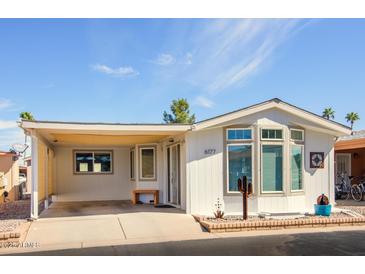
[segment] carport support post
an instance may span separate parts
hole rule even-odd
[[[31,151],[32,171],[32,180],[31,201],[31,218],[33,219],[37,219],[38,217],[38,139],[34,132],[32,132],[31,137]]]

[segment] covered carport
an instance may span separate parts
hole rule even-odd
[[[136,189],[156,189],[160,191],[160,198],[161,202],[166,202],[166,148],[168,144],[179,143],[184,152],[184,133],[190,129],[191,125],[141,124],[78,123],[53,122],[45,121],[22,121],[20,125],[31,138],[32,144],[32,180],[31,213],[32,218],[37,219],[42,210],[49,207],[50,202],[81,202],[130,200],[132,191]],[[153,177],[143,170],[140,160],[146,157],[145,166],[151,165],[144,169],[152,171]],[[186,190],[182,187],[181,197],[183,197]],[[182,156],[181,165],[184,169],[184,160]],[[93,161],[89,161],[89,155],[93,155]],[[182,206],[184,210],[185,199],[182,199]],[[97,156],[100,161],[96,161]],[[145,198],[148,203],[148,197]]]

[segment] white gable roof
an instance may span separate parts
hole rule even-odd
[[[229,113],[205,120],[199,122],[194,125],[194,130],[199,130],[212,127],[243,117],[271,109],[276,109],[280,110],[309,121],[329,130],[335,133],[336,136],[349,135],[351,134],[351,129],[348,127],[339,123],[326,119],[320,116],[295,106],[276,98],[275,98],[268,101],[245,108],[234,111]]]
[[[19,126],[27,130],[33,129],[57,131],[70,133],[74,132],[95,133],[134,134],[172,134],[183,133],[192,130],[200,130],[221,125],[230,121],[271,109],[277,109],[301,118],[315,124],[320,128],[328,131],[335,136],[351,135],[351,129],[348,127],[336,122],[325,119],[320,116],[275,98],[265,102],[241,109],[205,120],[196,123],[192,125],[190,124],[132,124],[110,123],[93,123],[71,122],[41,121],[32,121],[22,120]]]

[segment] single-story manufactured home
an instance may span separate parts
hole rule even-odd
[[[20,125],[32,139],[32,218],[37,218],[40,204],[47,206],[50,200],[61,201],[131,200],[135,190],[157,190],[160,203],[173,205],[184,210],[189,214],[212,214],[218,199],[223,202],[224,210],[227,214],[242,213],[242,195],[238,192],[237,179],[245,175],[253,185],[253,192],[248,203],[249,213],[283,213],[312,211],[313,205],[320,194],[324,193],[334,202],[335,157],[334,150],[335,142],[338,137],[351,134],[351,130],[347,127],[277,99],[273,99],[262,103],[192,124],[122,124],[34,121],[23,120]],[[148,203],[153,197],[148,194],[141,194],[138,199]]]

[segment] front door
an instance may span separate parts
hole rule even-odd
[[[342,174],[346,174],[349,176],[351,176],[351,154],[349,153],[338,153],[336,156],[336,162],[337,174],[342,175]]]
[[[174,205],[179,206],[180,204],[180,147],[179,143],[174,145],[170,146],[167,148],[167,152],[168,174],[168,186],[167,193],[168,203]]]

